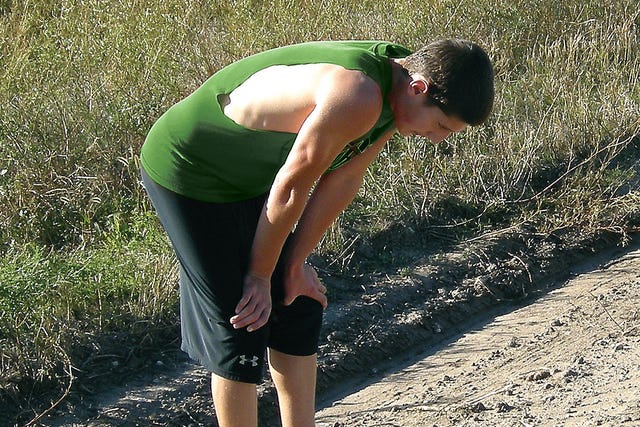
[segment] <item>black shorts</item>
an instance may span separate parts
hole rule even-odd
[[[159,217],[171,241],[180,264],[180,306],[182,350],[215,374],[231,380],[253,383],[260,382],[264,373],[265,351],[267,346],[288,355],[307,356],[317,353],[323,310],[320,303],[307,297],[299,297],[289,306],[283,306],[284,289],[282,265],[280,261],[272,277],[271,288],[273,308],[268,324],[253,332],[247,332],[246,328],[234,329],[229,321],[242,294],[243,279],[246,273],[253,239],[266,195],[245,201],[230,203],[209,203],[181,196],[158,185],[142,170],[143,182]]]

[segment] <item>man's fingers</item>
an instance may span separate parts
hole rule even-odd
[[[240,329],[246,327],[248,332],[254,331],[265,325],[268,321],[271,310],[271,305],[270,284],[269,280],[254,276],[248,275],[245,279],[243,293],[239,301],[234,310],[235,314],[229,319],[234,329]]]
[[[326,295],[319,289],[321,288],[314,288],[310,293],[305,296],[307,296],[317,301],[322,305],[323,309],[326,309],[328,302]]]
[[[249,294],[244,294],[238,303],[235,309],[235,311],[236,315],[240,315],[241,312],[247,308],[247,306],[251,300],[251,295]]]
[[[291,305],[298,295],[295,295],[291,296],[285,295],[284,299],[283,300],[283,305],[287,306]]]
[[[242,328],[256,321],[261,315],[265,308],[260,306],[257,302],[256,299],[249,296],[244,296],[236,307],[236,316],[231,317],[230,321],[236,329]]]
[[[252,332],[260,328],[266,324],[268,320],[269,316],[268,310],[264,310],[260,316],[259,317],[257,321],[247,327],[247,332]]]
[[[315,299],[322,304],[323,308],[326,309],[328,302],[326,295],[327,289],[325,285],[318,281],[318,286],[313,290],[315,295],[311,297]]]
[[[312,288],[305,291],[301,290],[293,291],[299,293],[290,294],[285,296],[283,300],[283,305],[288,306],[292,304],[298,296],[302,295],[307,296],[317,301],[326,309],[328,302],[326,295],[327,289],[323,284],[319,283],[317,287]]]
[[[315,299],[322,305],[323,309],[326,309],[328,304],[328,301],[326,295],[323,294],[325,293],[318,293],[318,297],[316,298]]]
[[[256,309],[257,304],[254,299],[252,299],[249,297],[243,297],[236,307],[235,311],[236,315],[232,317],[232,323],[234,318],[235,319],[239,320],[245,317]]]
[[[252,311],[248,312],[243,312],[238,315],[232,317],[230,320],[232,324],[235,329],[240,329],[249,326],[248,331],[251,332],[259,328],[265,324],[268,319],[269,314],[269,310],[266,308],[256,308]]]

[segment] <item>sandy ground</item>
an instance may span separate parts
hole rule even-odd
[[[634,250],[604,266],[578,275],[561,287],[526,305],[497,315],[473,326],[467,331],[416,359],[406,361],[369,381],[325,398],[316,419],[319,427],[369,426],[640,426],[640,250]]]

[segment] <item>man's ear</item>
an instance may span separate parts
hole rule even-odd
[[[410,92],[415,95],[422,94],[426,94],[429,89],[429,84],[423,77],[414,75],[409,85]]]

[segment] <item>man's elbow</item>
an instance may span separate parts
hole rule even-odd
[[[300,177],[294,174],[279,174],[276,178],[271,189],[269,197],[270,202],[275,203],[282,207],[288,207],[305,204],[308,198],[310,192],[313,185],[313,181],[309,179],[300,179]]]

